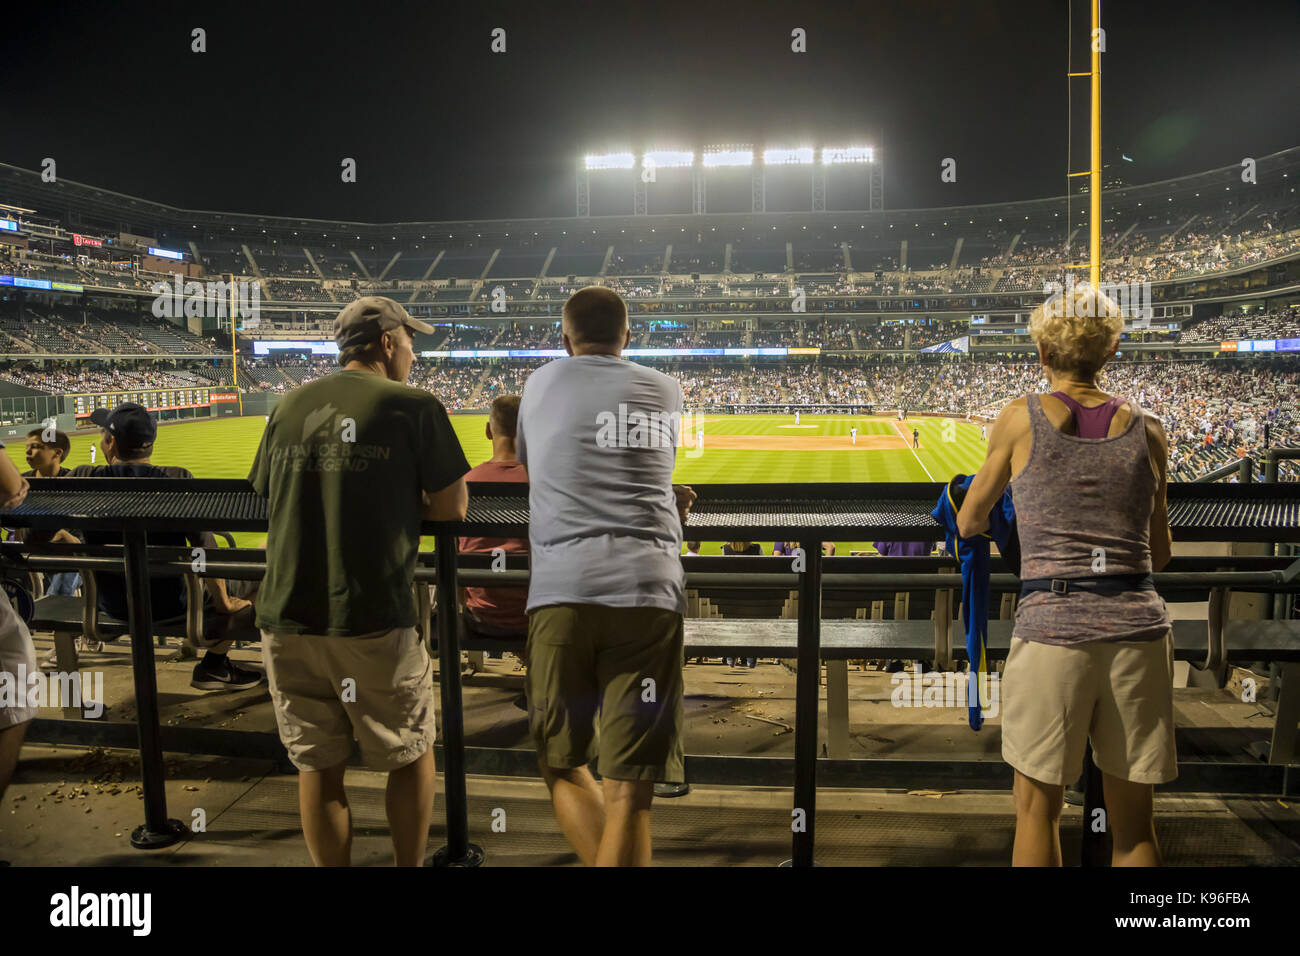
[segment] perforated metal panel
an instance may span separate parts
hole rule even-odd
[[[723,538],[844,536],[861,541],[889,535],[891,540],[938,540],[941,530],[930,514],[941,485],[919,483],[872,485],[701,485],[686,526],[689,532]],[[91,527],[139,526],[149,530],[265,530],[266,504],[245,481],[162,479],[62,479],[35,480],[25,504],[0,516],[4,524]],[[1170,523],[1176,539],[1282,541],[1300,540],[1300,485],[1175,485],[1170,487]],[[426,525],[426,530],[518,534],[527,526],[529,513],[526,486],[496,484],[475,486],[464,525]]]
[[[527,524],[529,519],[528,499],[524,497],[489,497],[471,497],[466,518],[467,522],[477,522],[511,524]]]
[[[1228,502],[1203,499],[1172,502],[1169,509],[1171,529],[1192,528],[1203,530],[1259,528],[1285,530],[1300,527],[1300,502],[1283,500],[1244,502]]]
[[[857,495],[846,496],[844,485],[813,485],[747,486],[744,495],[726,494],[712,498],[710,485],[694,486],[700,496],[691,509],[686,530],[739,536],[777,531],[797,538],[803,532],[827,531],[867,539],[882,535],[894,535],[893,540],[938,540],[942,533],[931,515],[940,485],[856,485]],[[1294,540],[1300,537],[1300,487],[1282,485],[1249,489],[1251,499],[1233,500],[1239,486],[1171,486],[1169,516],[1175,539]],[[504,524],[516,527],[527,526],[529,505],[525,495],[472,496],[467,521],[479,525]],[[884,488],[896,494],[879,498],[861,494],[874,488]],[[721,486],[731,493],[737,486]],[[767,490],[779,488],[779,495]],[[908,496],[895,493],[905,489]]]
[[[81,492],[42,492],[30,494],[22,506],[6,514],[5,518],[38,517],[82,517],[98,519],[173,519],[179,521],[208,521],[213,522],[266,520],[266,501],[257,495],[224,492],[195,494],[178,492],[151,493],[143,491]]]

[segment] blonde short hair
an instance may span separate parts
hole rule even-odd
[[[1087,377],[1095,376],[1102,366],[1113,356],[1123,329],[1123,320],[1120,308],[1114,301],[1088,284],[1073,284],[1052,296],[1034,310],[1029,319],[1029,333],[1036,344],[1041,345],[1044,362],[1054,370],[1075,373]]]

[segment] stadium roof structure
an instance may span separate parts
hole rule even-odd
[[[60,219],[65,225],[90,231],[150,234],[195,230],[266,234],[309,241],[318,230],[325,239],[397,240],[412,241],[416,232],[424,239],[519,236],[530,232],[551,237],[587,229],[647,233],[661,229],[699,230],[703,224],[713,227],[866,227],[889,228],[892,223],[931,227],[966,219],[972,226],[1029,219],[1060,219],[1069,201],[1072,219],[1086,220],[1086,201],[1078,196],[1060,196],[993,204],[875,211],[848,211],[757,213],[680,213],[641,215],[367,223],[201,210],[188,210],[61,178],[56,183],[45,183],[38,172],[0,163],[0,202],[23,205],[38,210],[40,220]],[[1103,197],[1106,216],[1133,215],[1157,202],[1209,201],[1214,194],[1257,189],[1259,197],[1278,189],[1293,189],[1300,178],[1300,145],[1257,159],[1257,185],[1242,183],[1240,163],[1177,178],[1109,190]]]

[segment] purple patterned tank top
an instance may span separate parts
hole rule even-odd
[[[1011,481],[1021,548],[1021,579],[1090,577],[1095,575],[1142,574],[1152,571],[1148,529],[1158,483],[1151,467],[1144,420],[1146,413],[1134,403],[1129,427],[1114,437],[1069,436],[1054,427],[1042,408],[1042,396],[1031,394],[1026,398],[1032,430],[1032,448],[1026,467]],[[1078,590],[1064,595],[1038,591],[1025,596],[1017,605],[1013,635],[1025,640],[1054,644],[1074,644],[1095,641],[1144,641],[1162,638],[1171,626],[1165,603],[1154,590],[1140,590],[1112,596]],[[1085,411],[1099,414],[1076,417],[1080,431],[1094,432],[1108,403]],[[1116,409],[1105,415],[1106,428]]]

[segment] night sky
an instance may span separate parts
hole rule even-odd
[[[875,144],[884,156],[887,207],[937,206],[1061,195],[1065,191],[1067,4],[1062,0],[1020,2],[652,2],[388,3],[108,3],[8,4],[0,76],[0,161],[35,170],[46,155],[56,158],[60,177],[189,208],[366,221],[572,216],[575,168],[582,154],[626,147],[754,143]],[[1300,143],[1300,4],[1294,2],[1111,2],[1103,4],[1103,136],[1106,147],[1133,157],[1128,182],[1152,181],[1259,157]],[[1075,80],[1076,169],[1086,168],[1087,80]],[[958,183],[940,183],[940,160],[958,159]],[[341,158],[357,159],[358,183],[340,182]],[[190,52],[193,27],[207,29],[207,53]],[[794,27],[807,30],[808,53],[789,51]],[[506,29],[507,53],[490,53],[490,31]],[[1076,31],[1076,70],[1087,69],[1084,46]],[[1075,0],[1075,23],[1087,29],[1087,5]]]

